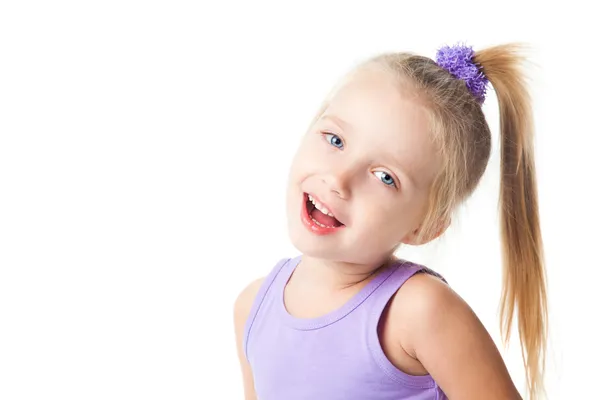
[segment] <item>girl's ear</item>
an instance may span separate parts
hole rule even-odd
[[[420,245],[425,244],[437,238],[450,226],[451,222],[451,217],[445,221],[441,220],[437,225],[436,233],[428,237],[425,237],[418,241],[418,236],[421,226],[416,229],[412,231],[407,235],[404,238],[401,242],[402,243],[410,245]]]

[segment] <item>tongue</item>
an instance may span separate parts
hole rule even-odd
[[[322,212],[315,208],[314,209],[311,213],[311,216],[317,221],[323,225],[328,226],[336,227],[342,225],[335,218],[322,213]]]

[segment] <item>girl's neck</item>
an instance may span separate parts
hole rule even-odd
[[[329,291],[340,291],[354,287],[363,284],[375,275],[389,263],[385,261],[371,265],[358,264],[314,258],[302,254],[301,260],[294,273],[296,279],[317,289]],[[388,258],[389,261],[395,258]]]

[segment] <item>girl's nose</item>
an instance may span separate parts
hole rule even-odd
[[[333,192],[337,196],[342,199],[347,199],[350,197],[351,191],[352,172],[348,169],[344,170],[338,169],[339,170],[332,171],[322,176],[322,181],[326,188],[326,190]]]

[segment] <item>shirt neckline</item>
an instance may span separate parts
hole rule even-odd
[[[297,256],[289,261],[288,267],[283,272],[281,283],[279,286],[278,295],[277,306],[280,316],[287,326],[300,330],[312,330],[322,328],[335,322],[343,318],[355,309],[371,295],[397,268],[399,262],[395,262],[380,271],[362,288],[346,302],[338,308],[316,318],[301,318],[291,315],[286,308],[284,298],[285,289],[292,275],[296,268],[301,262],[302,256]]]

